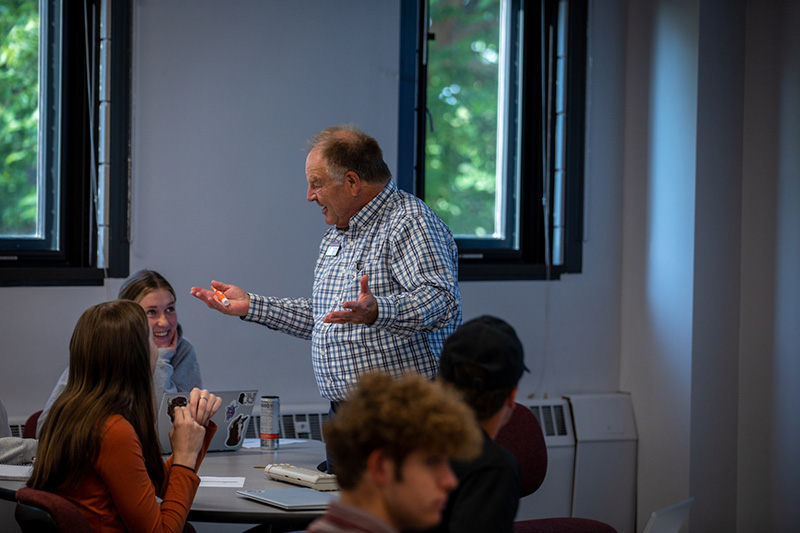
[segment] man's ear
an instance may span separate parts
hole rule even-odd
[[[509,407],[513,409],[515,406],[516,401],[516,396],[518,391],[518,387],[514,387],[509,395],[506,400],[506,405]]]
[[[344,183],[349,189],[350,193],[353,197],[357,197],[361,193],[362,183],[360,177],[355,171],[349,170],[344,175]]]
[[[394,461],[381,449],[377,449],[372,451],[368,457],[366,472],[376,486],[383,486],[394,478]]]

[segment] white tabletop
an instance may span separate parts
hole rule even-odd
[[[269,464],[288,463],[296,466],[315,469],[317,465],[325,459],[325,447],[322,441],[282,439],[278,450],[268,450],[257,447],[251,448],[245,447],[235,452],[212,452],[207,454],[198,472],[202,481],[195,497],[189,517],[189,521],[251,523],[269,523],[275,526],[287,525],[299,530],[323,512],[319,511],[285,511],[275,507],[246,499],[236,494],[237,490],[258,490],[270,488],[285,488],[294,486],[285,483],[272,480],[264,473],[264,467]],[[244,479],[242,487],[220,487],[206,486],[214,477]],[[259,441],[247,439],[247,445]]]
[[[208,452],[198,472],[202,483],[198,489],[189,516],[189,521],[256,524],[260,523],[273,524],[274,531],[302,529],[323,511],[288,511],[246,499],[236,494],[237,490],[257,490],[271,488],[286,488],[295,486],[269,479],[264,472],[265,465],[277,463],[288,463],[296,466],[315,469],[317,465],[325,459],[325,446],[321,441],[309,440],[281,439],[279,449],[274,451],[255,447],[246,447],[234,452]],[[25,481],[0,480],[0,488],[16,490],[24,485]],[[223,478],[232,485],[223,487],[206,486],[214,478]],[[246,445],[257,445],[257,439],[247,439]],[[240,479],[244,477],[242,487],[234,486]]]

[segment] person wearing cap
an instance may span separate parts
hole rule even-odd
[[[314,533],[395,533],[403,529],[417,530],[438,524],[449,493],[456,485],[457,479],[450,467],[450,458],[470,459],[478,455],[481,445],[481,435],[474,416],[451,388],[413,373],[396,379],[379,371],[362,375],[357,388],[335,417],[324,426],[324,434],[336,457],[336,473],[341,490],[340,497],[333,500],[325,514],[310,525],[306,531]]]
[[[469,461],[453,461],[452,466],[460,485],[450,496],[440,525],[430,532],[512,532],[519,501],[520,487],[520,476],[517,462],[511,453],[493,440],[501,428],[508,422],[514,409],[518,382],[526,368],[522,345],[513,328],[503,320],[492,316],[485,315],[464,323],[445,342],[440,360],[438,379],[453,385],[462,393],[465,401],[473,410],[483,431],[482,451],[478,457]]]

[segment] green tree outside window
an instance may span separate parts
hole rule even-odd
[[[36,234],[38,215],[38,178],[37,173],[39,106],[39,6],[36,0],[0,0],[0,114],[0,236],[27,236]]]
[[[489,238],[498,230],[495,223],[497,182],[498,96],[500,53],[500,0],[430,0],[430,30],[436,37],[429,42],[427,106],[432,127],[426,132],[425,155],[425,200],[449,226],[454,234]]]

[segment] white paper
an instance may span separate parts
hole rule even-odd
[[[228,477],[206,476],[200,476],[201,481],[199,487],[211,487],[234,488],[239,488],[244,487],[245,477]]]

